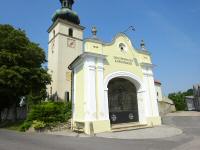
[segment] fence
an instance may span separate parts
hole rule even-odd
[[[0,116],[2,119],[2,121],[9,120],[13,120],[14,116],[15,118],[14,114],[11,112],[13,112],[13,109],[9,108],[11,109],[4,109],[4,110],[0,112],[1,113]],[[25,107],[18,107],[16,113],[18,114],[15,114],[16,115],[16,119],[19,120],[27,119],[26,118],[27,112],[27,108]]]

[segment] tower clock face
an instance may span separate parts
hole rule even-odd
[[[76,46],[76,41],[73,39],[68,39],[67,42],[67,46],[71,48],[75,48]]]

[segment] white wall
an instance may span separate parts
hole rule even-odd
[[[159,101],[159,102],[163,100],[162,89],[160,84],[155,83],[155,87],[156,91],[157,101]]]
[[[143,80],[144,84],[145,88],[144,86],[146,93],[145,91],[146,105],[146,116],[149,117],[158,117],[159,115],[158,104],[157,100],[156,91],[154,83],[154,79],[153,75],[152,66],[148,65],[144,65],[143,64],[142,69],[144,75],[144,79]]]
[[[50,93],[52,87],[52,94],[53,94],[57,93],[59,98],[63,99],[64,101],[65,97],[65,93],[69,91],[69,96],[71,96],[71,84],[70,75],[69,75],[71,71],[67,69],[69,68],[68,67],[74,59],[80,55],[83,51],[83,29],[76,26],[77,25],[73,26],[74,25],[70,24],[62,22],[58,22],[51,30],[49,33],[48,57],[48,67],[49,71],[47,71],[51,74],[52,78],[52,83],[48,87],[48,93]],[[75,48],[72,48],[67,45],[69,39],[71,39],[75,40]],[[68,30],[69,28],[73,28],[73,37],[69,37],[68,34]],[[55,37],[54,34],[54,30],[55,32]]]

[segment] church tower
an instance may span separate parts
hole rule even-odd
[[[83,52],[83,35],[84,27],[81,26],[79,17],[76,12],[75,13],[72,9],[73,3],[74,5],[74,0],[60,0],[61,6],[61,8],[57,10],[53,16],[52,20],[52,24],[48,30],[49,35],[48,50],[48,69],[50,76],[51,74],[52,80],[51,85],[48,86],[48,92],[49,96],[56,100],[62,100],[67,101],[71,99],[71,72],[68,68],[68,67],[73,60]]]

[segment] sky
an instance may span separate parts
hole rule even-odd
[[[91,36],[91,27],[96,26],[98,30],[98,37],[104,41],[111,42],[113,38],[118,32],[122,32],[132,25],[136,30],[135,32],[129,31],[127,33],[131,40],[135,48],[139,48],[140,42],[142,39],[145,41],[147,49],[151,52],[153,64],[155,64],[154,73],[155,79],[161,81],[165,95],[173,92],[184,91],[190,88],[195,84],[200,83],[200,12],[200,0],[76,0],[72,9],[78,13],[81,20],[81,25],[85,27],[84,38]],[[40,45],[45,51],[47,54],[48,36],[47,30],[52,23],[51,19],[54,12],[61,7],[59,0],[14,0],[10,1],[6,0],[0,0],[0,24],[10,24],[17,28],[25,30],[29,38]]]

